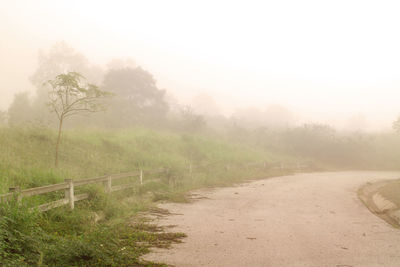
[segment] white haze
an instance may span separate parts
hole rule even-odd
[[[165,88],[181,102],[190,103],[196,96],[205,94],[213,97],[223,114],[230,115],[236,110],[251,107],[264,110],[271,105],[281,105],[295,113],[298,122],[309,121],[321,122],[350,129],[356,124],[367,130],[387,129],[400,113],[400,36],[398,32],[400,24],[400,3],[396,1],[320,1],[108,1],[0,0],[0,109],[6,109],[12,100],[13,93],[33,89],[28,79],[37,66],[38,49],[46,50],[57,41],[63,40],[88,57],[91,62],[104,66],[110,59],[130,57],[154,74],[160,88]]]

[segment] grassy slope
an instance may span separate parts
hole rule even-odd
[[[60,169],[53,169],[55,134],[53,130],[40,128],[0,128],[0,192],[5,193],[11,185],[26,188],[59,182],[66,178],[85,178],[93,176],[135,170],[139,168],[149,169],[163,167],[171,168],[172,178],[150,183],[129,191],[106,195],[101,186],[87,188],[92,200],[79,202],[72,213],[65,206],[41,214],[27,211],[32,204],[32,198],[27,199],[21,205],[0,205],[0,262],[7,266],[143,266],[138,257],[148,251],[150,246],[167,246],[172,242],[178,242],[182,234],[172,234],[155,231],[156,227],[142,223],[131,225],[130,220],[137,212],[151,208],[154,201],[165,199],[180,201],[184,200],[184,195],[189,189],[207,186],[230,184],[257,175],[272,175],[256,168],[245,168],[243,164],[257,162],[272,161],[273,157],[263,152],[215,138],[140,129],[132,129],[120,131],[97,131],[92,130],[66,131],[62,140],[60,156]],[[188,175],[187,166],[190,161],[204,166],[195,169],[192,175]],[[99,214],[103,213],[105,218],[101,223],[93,224],[93,212]],[[230,166],[229,170],[225,169],[226,164]],[[144,266],[153,266],[146,262]]]
[[[151,169],[165,166],[180,170],[186,167],[190,161],[201,164],[206,163],[234,164],[239,163],[263,161],[271,161],[271,156],[267,154],[247,147],[231,144],[222,140],[191,135],[186,135],[140,129],[133,129],[117,131],[96,131],[92,130],[68,131],[64,132],[60,152],[60,169],[53,169],[55,134],[53,130],[39,128],[0,128],[0,192],[5,193],[9,187],[18,185],[24,188],[54,183],[61,181],[65,178],[86,178],[94,176],[135,170],[139,168]]]

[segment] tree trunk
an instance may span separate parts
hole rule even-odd
[[[59,121],[58,135],[56,144],[55,157],[55,167],[58,168],[58,160],[59,146],[61,138],[61,134],[62,130],[63,120],[65,118],[61,117]]]

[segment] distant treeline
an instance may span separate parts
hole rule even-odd
[[[306,161],[314,162],[316,166],[324,168],[367,169],[394,170],[400,168],[400,136],[396,133],[362,133],[358,132],[348,133],[342,133],[326,125],[318,124],[305,124],[305,125],[283,129],[276,129],[260,128],[253,130],[249,130],[238,127],[235,133],[231,133],[231,137],[238,141],[247,143],[272,153],[286,155],[297,158],[301,158]]]

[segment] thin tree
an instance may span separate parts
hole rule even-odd
[[[106,110],[101,100],[106,97],[111,95],[111,93],[101,90],[95,85],[86,82],[85,77],[76,72],[69,72],[66,74],[61,74],[56,76],[54,80],[49,80],[47,83],[51,88],[48,95],[49,99],[48,105],[51,110],[56,113],[58,120],[58,133],[55,152],[55,167],[58,167],[58,158],[62,129],[65,119],[72,116],[85,113],[91,113]]]

